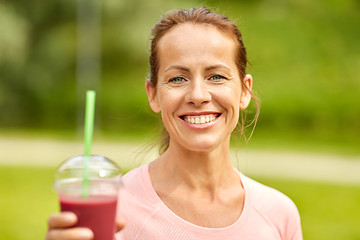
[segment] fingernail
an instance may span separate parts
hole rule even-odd
[[[86,239],[92,239],[94,237],[93,233],[90,229],[85,228],[81,229],[81,230],[79,234],[81,235],[79,237]]]
[[[64,217],[66,221],[75,222],[76,220],[77,219],[75,214],[70,212],[65,212],[64,215]]]

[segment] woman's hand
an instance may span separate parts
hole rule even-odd
[[[90,229],[81,227],[73,227],[77,221],[77,217],[74,213],[70,212],[60,212],[62,213],[57,213],[50,216],[48,220],[48,231],[45,240],[86,240],[93,239],[94,236],[92,231]],[[125,222],[121,220],[117,220],[116,225],[117,231],[122,230],[125,226]]]
[[[73,227],[77,222],[77,217],[74,213],[70,212],[60,212],[62,213],[57,213],[50,216],[48,220],[48,231],[45,239],[48,240],[88,240],[93,239],[93,233],[90,229],[81,227]]]

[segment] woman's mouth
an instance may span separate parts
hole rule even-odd
[[[218,118],[221,114],[206,114],[202,115],[184,115],[180,117],[180,118],[189,123],[194,124],[203,124],[211,122]]]

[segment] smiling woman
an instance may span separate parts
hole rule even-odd
[[[205,70],[210,74],[208,77],[213,79],[218,78],[231,80],[236,74],[238,83],[240,83],[244,93],[250,94],[256,106],[256,113],[252,124],[256,125],[257,120],[259,113],[259,107],[257,99],[251,90],[252,79],[248,82],[245,74],[246,70],[247,62],[246,50],[243,42],[241,33],[234,22],[230,21],[226,16],[214,13],[205,8],[200,8],[182,12],[174,12],[161,20],[152,30],[153,39],[151,44],[150,65],[150,78],[147,83],[153,87],[158,84],[160,61],[159,57],[160,51],[160,42],[167,38],[171,37],[173,29],[179,25],[185,24],[190,25],[195,28],[199,25],[208,27],[221,33],[219,39],[218,36],[210,38],[206,31],[203,35],[196,34],[201,38],[200,41],[208,43],[210,40],[219,47],[226,43],[232,46],[232,53],[227,52],[226,54],[222,53],[222,49],[216,49],[232,64],[236,64],[236,71],[223,64],[219,64],[205,66]],[[173,36],[173,40],[168,43],[167,49],[171,49],[175,48],[180,44],[188,44],[188,49],[183,49],[180,54],[190,61],[190,57],[207,52],[204,48],[211,47],[210,45],[192,46],[197,44],[199,45],[199,41],[193,41],[193,35],[197,29],[193,29],[195,31],[190,31],[189,36],[184,36],[185,33],[177,34],[181,36]],[[244,134],[246,114],[245,111],[241,111],[239,126],[241,135],[246,138]],[[168,148],[169,142],[168,132],[165,129],[164,133],[162,146],[160,148],[160,153],[162,153]],[[175,69],[184,73],[190,73],[190,68],[179,65],[172,65],[165,72]],[[177,82],[187,80],[181,75],[175,77]],[[171,57],[180,57],[180,55],[172,55]],[[187,37],[188,42],[185,43]],[[200,57],[205,58],[205,56]]]
[[[150,60],[151,70],[150,77],[145,84],[150,106],[153,111],[161,114],[163,124],[168,134],[168,141],[161,155],[155,160],[128,173],[124,177],[125,190],[119,196],[121,204],[118,209],[118,216],[126,220],[126,227],[116,235],[117,239],[209,239],[219,240],[227,239],[298,240],[302,239],[300,219],[296,206],[288,197],[245,176],[232,166],[230,156],[230,137],[238,123],[240,114],[245,110],[253,97],[252,90],[253,79],[251,75],[245,73],[246,65],[246,53],[240,33],[235,24],[224,16],[212,12],[205,8],[185,10],[176,10],[168,14],[154,27]],[[89,229],[63,228],[73,226],[76,217],[71,221],[64,221],[65,215],[59,214],[50,218],[50,228],[48,236],[54,236],[58,233],[64,234],[68,232],[79,234]]]
[[[157,48],[158,61],[157,84],[151,84],[151,79],[147,82],[146,87],[149,98],[150,105],[155,112],[161,112],[164,125],[170,136],[170,144],[177,148],[181,146],[195,150],[203,150],[214,147],[221,148],[229,144],[231,133],[237,125],[240,109],[245,110],[251,98],[250,92],[252,81],[250,74],[241,79],[235,60],[236,43],[229,36],[211,25],[188,23],[184,23],[174,27],[159,40]],[[245,85],[246,89],[242,89],[241,82]],[[191,143],[187,139],[192,139]]]

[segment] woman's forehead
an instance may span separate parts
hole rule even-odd
[[[188,44],[196,41],[217,44],[222,44],[227,41],[234,42],[230,36],[221,31],[216,27],[209,24],[184,23],[183,23],[174,27],[164,34],[159,41],[159,45],[166,43],[172,47],[184,42]]]
[[[199,60],[205,58],[220,58],[223,60],[234,61],[235,41],[211,25],[199,24],[181,24],[172,29],[161,38],[158,45],[159,56],[159,60],[172,60],[174,61],[179,60],[184,61]]]

